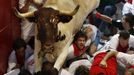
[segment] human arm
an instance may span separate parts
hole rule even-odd
[[[35,1],[37,0],[25,0],[25,2],[20,1],[19,3],[20,7],[20,11],[21,13],[25,13],[29,11],[30,4],[31,5],[33,5],[33,7],[38,9],[39,8],[43,6],[43,3],[45,3],[44,0],[43,1],[39,0]],[[39,1],[40,1],[40,3],[36,2]]]
[[[100,63],[100,66],[103,67],[107,67],[107,62],[106,62],[109,58],[113,56],[117,56],[118,52],[114,50],[115,51],[111,50],[113,51],[108,52],[105,57],[104,57]]]
[[[95,43],[91,43],[89,53],[92,57],[93,55],[96,51],[97,49],[97,45]]]
[[[111,24],[113,26],[117,28],[119,28],[119,30],[124,30],[124,28],[122,24],[121,20],[114,20],[110,17],[99,13],[100,12],[97,12],[93,14],[97,15],[96,16],[96,18],[100,19],[106,22]]]
[[[64,63],[67,56],[67,50],[63,50],[63,51],[58,57],[54,65],[54,69],[55,68],[59,71]]]
[[[24,2],[20,1],[19,4],[19,6],[20,10],[18,10],[22,13],[24,13],[28,12],[29,8],[29,7],[33,1],[31,0],[25,0]]]
[[[97,18],[109,23],[112,23],[112,18],[102,14],[96,11],[94,11],[95,16],[96,14],[96,18]]]
[[[12,51],[9,57],[8,61],[8,65],[7,72],[11,71],[16,65],[17,64],[16,61],[15,55],[15,51]]]

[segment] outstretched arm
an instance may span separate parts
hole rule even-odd
[[[118,52],[116,51],[111,51],[107,53],[105,57],[104,57],[100,63],[100,66],[103,67],[107,67],[107,63],[106,62],[109,58],[113,56],[117,56]]]
[[[108,16],[102,14],[96,11],[94,11],[95,16],[96,14],[96,18],[97,18],[109,23],[112,23],[112,18]]]

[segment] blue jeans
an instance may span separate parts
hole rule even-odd
[[[97,47],[100,42],[101,37],[102,35],[100,31],[98,29],[95,40],[94,41],[94,42]]]

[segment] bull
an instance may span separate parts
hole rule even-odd
[[[25,13],[21,13],[17,11],[16,14],[19,18],[25,18],[34,17],[34,20],[37,24],[35,28],[35,50],[34,54],[35,62],[35,70],[36,72],[40,70],[41,70],[41,66],[42,62],[44,59],[50,62],[56,63],[53,66],[59,70],[62,66],[66,58],[68,52],[68,48],[70,45],[73,39],[74,34],[81,28],[82,24],[86,18],[89,13],[99,5],[99,0],[47,0],[43,7],[37,10],[38,11],[33,11]]]

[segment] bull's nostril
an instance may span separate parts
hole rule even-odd
[[[51,46],[51,43],[47,43],[44,45],[48,46]]]

